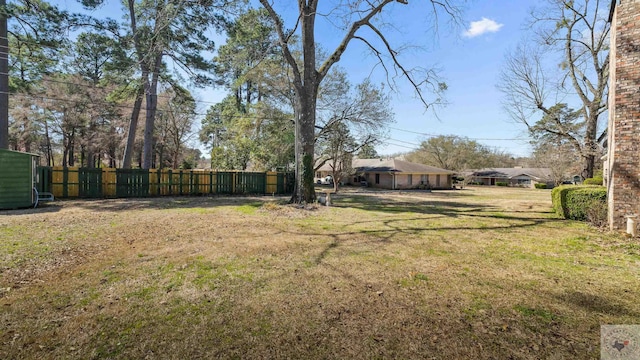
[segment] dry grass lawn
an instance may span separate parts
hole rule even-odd
[[[82,359],[305,358],[532,359],[591,359],[599,357],[600,324],[640,324],[640,246],[638,240],[602,232],[583,223],[559,220],[551,213],[550,192],[543,190],[494,188],[473,188],[460,191],[384,193],[348,190],[335,196],[334,206],[299,209],[284,204],[285,198],[171,198],[57,202],[38,209],[0,212],[0,359]]]

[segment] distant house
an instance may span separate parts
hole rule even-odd
[[[420,188],[429,189],[452,189],[454,171],[447,170],[425,165],[394,159],[354,159],[352,165],[355,173],[343,182],[355,185],[365,184],[371,187],[395,190],[398,189],[416,189]],[[327,163],[316,171],[316,178],[323,178],[332,173],[331,168]]]
[[[496,185],[499,183],[505,183],[509,186],[518,187],[529,187],[533,188],[538,183],[545,183],[549,189],[555,185],[551,174],[551,170],[547,168],[519,168],[489,168],[469,171],[464,174],[466,178],[475,183],[479,183],[485,185]]]

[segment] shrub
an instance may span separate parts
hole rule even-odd
[[[543,183],[537,183],[534,185],[536,189],[547,189],[547,184]]]
[[[551,193],[552,201],[552,206],[557,215],[561,217],[566,217],[563,209],[563,205],[566,201],[566,195],[572,188],[576,188],[576,186],[570,185],[561,185],[563,186],[558,186],[553,189]]]
[[[583,183],[586,185],[603,185],[603,177],[601,176],[597,176],[597,175],[592,178],[589,178],[585,179]]]
[[[582,220],[587,220],[595,224],[601,221],[606,221],[606,188],[599,186],[579,186],[568,185],[556,187],[552,191],[552,203],[554,211],[560,216],[567,219]]]
[[[606,202],[594,201],[586,210],[586,220],[591,224],[599,228],[605,228],[608,224],[608,208]]]
[[[508,186],[508,183],[506,182],[496,182],[496,185],[499,186]]]

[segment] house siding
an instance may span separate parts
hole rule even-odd
[[[407,174],[396,174],[396,189],[406,189],[414,187],[415,185],[413,182],[413,175],[412,178],[412,184],[409,183],[409,175]]]
[[[640,214],[640,142],[638,138],[640,131],[640,104],[637,91],[640,85],[640,0],[626,0],[621,2],[616,6],[612,20],[611,37],[610,86],[609,99],[608,158],[606,164],[605,174],[608,178],[607,184],[608,198],[608,213],[610,230],[622,230],[626,224],[625,216]]]
[[[391,174],[387,173],[367,173],[366,175],[369,186],[377,188],[390,189],[392,189],[393,183],[393,177]],[[376,177],[376,174],[380,175],[379,176],[379,182],[377,185],[375,181]]]

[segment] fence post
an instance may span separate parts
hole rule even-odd
[[[190,190],[189,192],[192,196],[195,192],[194,183],[194,176],[193,169],[190,169],[189,172],[189,188]]]
[[[68,198],[68,167],[63,167],[63,198]]]

